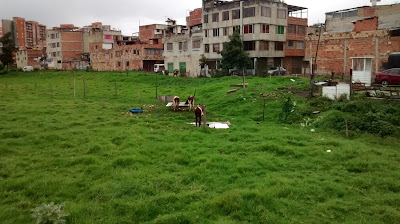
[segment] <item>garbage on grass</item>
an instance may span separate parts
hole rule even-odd
[[[311,132],[316,132],[316,130],[315,129],[311,129]]]
[[[132,109],[128,111],[130,111],[130,112],[135,114],[139,114],[143,113],[143,109]]]
[[[228,128],[232,125],[231,124],[228,120],[227,122],[207,122],[207,126],[210,128],[219,129],[230,129]],[[191,122],[187,124],[196,125],[196,123],[195,122]],[[204,123],[200,124],[203,125],[203,124]]]
[[[328,153],[331,153],[333,151],[331,150],[327,150]]]

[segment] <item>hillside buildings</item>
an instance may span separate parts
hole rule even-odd
[[[287,65],[289,71],[301,74],[306,71],[303,69],[304,47],[308,20],[306,8],[291,6],[279,1],[265,0],[229,1],[203,0],[203,7],[192,12],[187,20],[187,30],[182,34],[178,34],[166,35],[164,39],[164,57],[169,73],[174,70],[178,69],[181,73],[185,72],[186,76],[195,77],[199,76],[203,68],[200,68],[199,60],[203,54],[207,61],[207,70],[212,69],[218,69],[218,65],[222,58],[221,53],[224,43],[229,41],[229,36],[236,32],[241,34],[244,44],[244,49],[249,55],[253,63],[248,72],[254,75],[265,73],[270,67]],[[201,15],[201,25],[200,22],[199,15]]]
[[[392,4],[394,5],[367,6],[337,11],[326,13],[326,24],[325,28],[326,32],[322,32],[319,48],[316,71],[317,74],[335,74],[345,76],[350,75],[350,69],[353,69],[353,81],[360,82],[370,85],[373,74],[382,70],[388,59],[390,53],[400,51],[400,4]],[[309,62],[311,69],[314,62],[318,39],[318,33],[311,33],[306,39],[306,55],[305,60]]]

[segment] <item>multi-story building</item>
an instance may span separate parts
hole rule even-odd
[[[354,81],[359,81],[370,86],[373,74],[383,69],[388,59],[388,55],[393,52],[400,52],[400,4],[392,4],[394,5],[367,6],[326,13],[326,32],[321,34],[316,69],[316,74],[335,74],[345,76],[350,75],[350,69],[353,69],[353,77]],[[316,32],[306,37],[306,59],[310,65],[310,71],[314,63],[319,36]]]
[[[44,48],[46,45],[46,26],[42,25],[35,21],[27,21],[23,18],[18,17],[14,17],[13,20],[2,20],[2,33],[5,34],[11,32],[12,36],[17,48],[21,49]]]
[[[122,36],[122,39],[115,42],[116,45],[111,49],[104,49],[98,44],[91,44],[90,50],[91,54],[91,64],[93,69],[99,71],[114,71],[137,70],[153,71],[155,64],[163,64],[164,62],[162,55],[163,54],[162,35],[166,26],[159,24],[152,24],[154,25],[141,26],[139,29],[139,37],[126,36]]]
[[[47,31],[47,63],[49,68],[64,70],[81,69],[88,65],[88,58],[84,57],[83,50],[83,34],[82,30],[75,26],[71,24],[64,24]]]
[[[286,68],[289,74],[304,74],[308,72],[308,63],[304,62],[305,52],[305,39],[307,35],[308,19],[308,9],[301,7],[288,5],[288,10],[289,14],[288,19],[288,25],[287,29],[286,38],[285,56],[284,60],[283,67]]]
[[[174,22],[169,24],[170,28],[165,32],[163,40],[164,46],[164,60],[166,68],[169,74],[173,74],[177,69],[182,76],[191,77],[197,77],[201,75],[202,69],[199,62],[204,52],[202,48],[203,44],[202,20],[202,9],[200,8],[190,12],[190,17],[187,17],[187,26],[179,26]],[[178,29],[175,27],[181,27]]]
[[[244,49],[249,55],[253,62],[252,73],[254,74],[256,70],[262,71],[275,65],[280,67],[285,56],[286,34],[288,23],[288,8],[286,4],[279,1],[265,0],[231,1],[224,2],[215,0],[203,0],[203,44],[205,57],[215,64],[211,66],[217,68],[218,64],[222,57],[220,53],[223,49],[223,43],[229,41],[229,36],[235,32],[239,32],[243,38]]]
[[[85,58],[89,60],[89,65],[91,65],[91,52],[102,51],[103,49],[107,50],[111,50],[116,46],[117,42],[122,40],[122,34],[120,30],[111,29],[111,25],[104,25],[100,22],[96,22],[82,28],[83,36],[83,54]]]
[[[11,33],[11,37],[15,43],[16,48],[18,48],[16,55],[16,63],[18,68],[21,68],[25,66],[32,66],[36,68],[40,68],[43,64],[43,61],[45,57],[46,37],[46,26],[42,25],[35,21],[27,21],[23,18],[18,17],[14,17],[13,20],[2,20],[2,25],[1,32],[4,34]]]

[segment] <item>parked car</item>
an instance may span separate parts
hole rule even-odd
[[[382,86],[395,85],[400,85],[400,68],[392,68],[394,69],[389,69],[382,72],[376,74],[375,81],[375,83],[380,84],[382,84]]]
[[[286,75],[286,69],[282,67],[273,67],[268,70],[268,75],[273,76]]]
[[[22,71],[23,69],[23,72],[27,72],[34,71],[34,68],[31,66],[27,66],[23,67]]]

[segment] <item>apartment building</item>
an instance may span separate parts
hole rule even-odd
[[[171,26],[166,31],[163,38],[164,48],[164,60],[166,68],[169,74],[173,74],[177,69],[181,76],[190,77],[197,77],[201,75],[202,70],[199,61],[204,53],[203,48],[202,15],[202,8],[192,10],[187,18],[187,26],[176,25],[176,22],[168,24]],[[181,27],[178,29],[174,28],[176,27]]]
[[[388,60],[388,55],[393,52],[400,52],[400,4],[392,4],[394,5],[366,6],[326,13],[326,32],[321,34],[316,69],[316,73],[321,75],[332,74],[348,76],[351,68],[353,71],[353,81],[360,82],[370,85],[373,74],[383,70],[385,64]],[[311,33],[306,39],[306,55],[305,59],[309,62],[311,70],[314,63],[318,39],[318,33]]]
[[[289,74],[303,74],[308,73],[308,62],[304,61],[305,53],[305,39],[307,35],[308,21],[308,9],[306,8],[296,6],[288,5],[288,10],[289,14],[288,19],[288,23],[286,35],[286,39],[285,56],[283,64],[283,67],[287,70]]]
[[[53,27],[53,29],[47,31],[47,40],[46,38],[47,46],[47,63],[49,68],[62,70],[83,69],[84,67],[88,66],[89,62],[88,58],[84,57],[83,52],[83,34],[82,29],[80,29],[71,24],[64,24],[59,27]]]
[[[285,55],[286,35],[288,23],[288,8],[286,4],[279,1],[265,0],[231,1],[224,2],[215,0],[203,0],[203,44],[205,57],[215,64],[210,66],[218,69],[218,64],[222,57],[220,53],[223,49],[223,43],[229,41],[229,36],[235,32],[239,32],[242,37],[244,45],[244,50],[249,53],[249,56],[253,62],[251,73],[255,74],[256,70],[262,71],[274,66],[281,66]]]
[[[11,20],[2,20],[2,24],[1,33],[5,34],[7,33],[11,33],[11,37],[15,43],[15,45],[18,50],[15,55],[16,64],[19,69],[25,66],[32,66],[36,68],[40,68],[42,67],[46,52],[45,53],[46,43],[46,26],[42,25],[35,21],[27,21],[23,18],[15,17]]]
[[[23,18],[18,17],[14,17],[13,20],[2,20],[2,33],[5,34],[11,32],[12,36],[17,48],[21,49],[44,48],[46,45],[46,26],[42,25],[35,21],[27,21]]]
[[[122,39],[115,42],[115,46],[111,49],[102,49],[99,44],[93,43],[90,50],[91,56],[91,64],[93,69],[97,71],[114,71],[137,70],[153,71],[154,64],[164,64],[163,55],[163,51],[162,36],[166,26],[162,24],[151,24],[153,25],[140,26],[139,28],[140,32],[138,37],[130,36],[122,36]]]

